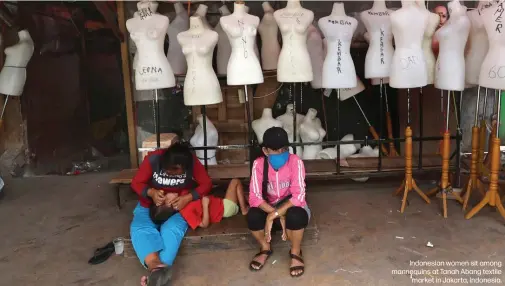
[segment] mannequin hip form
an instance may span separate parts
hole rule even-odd
[[[0,73],[0,94],[8,95],[13,96],[21,96],[23,92],[26,79],[26,68],[4,66]]]

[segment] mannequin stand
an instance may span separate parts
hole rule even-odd
[[[160,130],[159,125],[160,119],[159,106],[158,89],[155,89],[154,91],[153,104],[153,109],[154,125],[154,129],[155,129],[157,149],[160,149],[161,144],[160,141]]]
[[[336,102],[337,108],[337,117],[336,130],[337,138],[338,138],[342,138],[340,136],[340,109],[340,89],[337,89],[337,104]],[[337,151],[336,164],[337,171],[337,175],[340,174],[340,167],[341,153],[340,146],[342,145],[338,144],[336,147]],[[340,143],[340,139],[339,139],[339,144]]]
[[[387,125],[388,139],[391,140],[393,139],[393,133],[392,124],[391,113],[390,115],[388,100],[387,89],[383,84],[383,80],[381,77],[380,82],[380,94],[382,99],[382,93],[384,89],[385,98],[386,110],[386,117]],[[389,142],[389,153],[388,151],[389,156],[399,156],[399,155],[395,148],[394,143],[393,141]]]
[[[292,137],[293,143],[297,143],[297,118],[296,89],[296,84],[292,82],[292,88],[290,88],[290,96],[292,100],[293,108],[293,139]],[[296,146],[292,146],[293,154],[297,154],[296,150]],[[300,93],[302,93],[302,85],[300,82]]]
[[[360,105],[355,96],[352,96],[355,102],[363,116],[366,122],[369,127],[369,131],[372,135],[375,140],[379,140],[380,137],[375,129],[371,124],[366,116],[366,115]],[[382,152],[386,155],[388,155],[388,151],[387,151],[386,147],[381,144],[381,148]]]
[[[430,200],[418,186],[412,174],[412,131],[410,127],[410,89],[407,89],[407,126],[405,130],[405,177],[400,187],[395,191],[394,195],[396,196],[400,194],[403,189],[403,196],[401,208],[400,212],[403,213],[405,209],[407,201],[407,198],[409,191],[415,190],[428,205],[432,202]]]
[[[207,147],[207,123],[206,121],[207,117],[206,110],[206,106],[204,105],[201,106],[202,120],[202,126],[204,131],[203,134],[204,135],[203,140],[204,138],[203,146],[206,147]],[[204,166],[207,171],[208,169],[208,163],[207,148],[205,148],[204,151]]]
[[[249,170],[252,170],[253,161],[254,161],[253,155],[254,141],[254,132],[252,126],[252,122],[250,106],[249,98],[248,93],[248,86],[244,84],[245,92],[244,90],[245,97],[246,117],[247,115],[248,133],[249,151],[249,163],[250,167]]]
[[[471,218],[477,213],[485,206],[489,204],[492,207],[496,207],[503,218],[505,219],[505,209],[501,201],[498,191],[498,185],[500,165],[500,140],[498,134],[498,127],[492,142],[492,150],[490,150],[492,155],[491,159],[490,180],[490,184],[489,189],[486,194],[482,201],[465,215],[466,220]],[[497,102],[498,108],[497,126],[499,126],[499,116],[500,112],[501,96],[501,91],[500,89]]]
[[[5,101],[1,112],[0,119],[0,129],[3,125],[3,118],[6,108],[7,103],[9,98],[9,95],[6,95]]]
[[[485,91],[484,104],[483,112],[483,116],[481,117],[479,131],[479,153],[477,166],[478,170],[478,174],[480,175],[485,174],[483,175],[489,176],[489,172],[485,166],[484,167],[485,151],[484,146],[485,146],[487,134],[486,120],[487,106],[487,102],[488,90],[486,87]]]

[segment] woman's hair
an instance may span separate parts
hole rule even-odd
[[[177,142],[169,147],[163,154],[160,162],[161,166],[160,167],[164,170],[174,169],[179,166],[186,170],[192,168],[193,156],[187,144]]]

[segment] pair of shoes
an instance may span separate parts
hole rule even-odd
[[[260,249],[260,252],[256,254],[250,264],[249,269],[252,271],[257,271],[261,270],[266,263],[269,258],[273,253],[273,251],[271,250],[265,250],[261,251]],[[256,258],[261,255],[267,255],[267,256],[263,264],[260,263],[260,262],[253,260]],[[255,266],[259,268],[255,268],[252,266]]]
[[[96,249],[94,253],[93,257],[88,260],[88,263],[92,265],[96,265],[105,262],[115,251],[114,245],[113,242],[108,243],[108,244],[101,248]]]
[[[305,267],[304,265],[302,266],[294,266],[290,267],[290,276],[294,278],[302,276],[304,273]],[[299,262],[304,264],[304,261],[302,257],[302,252],[300,249],[300,256],[296,255],[291,253],[291,249],[289,252],[289,254],[290,258],[299,261]],[[293,275],[293,271],[297,271],[298,270],[303,270],[299,274]]]

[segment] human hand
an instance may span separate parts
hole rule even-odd
[[[165,194],[165,205],[169,206],[173,206],[172,205],[174,201],[178,196],[178,194],[176,193],[169,193]]]
[[[151,197],[156,206],[159,206],[163,204],[165,199],[165,195],[163,190],[159,190],[151,188],[151,189],[148,190],[148,196]]]
[[[282,228],[282,235],[281,237],[283,241],[286,241],[287,239],[286,228],[285,221],[286,221],[285,217],[281,216],[283,217],[280,217],[280,221]]]
[[[267,243],[270,243],[271,239],[271,232],[273,224],[273,220],[269,220],[267,219],[265,226],[265,239]]]
[[[188,203],[192,201],[192,195],[190,194],[186,194],[188,195],[180,196],[179,196],[173,200],[172,205],[173,206],[175,210],[182,210]]]

